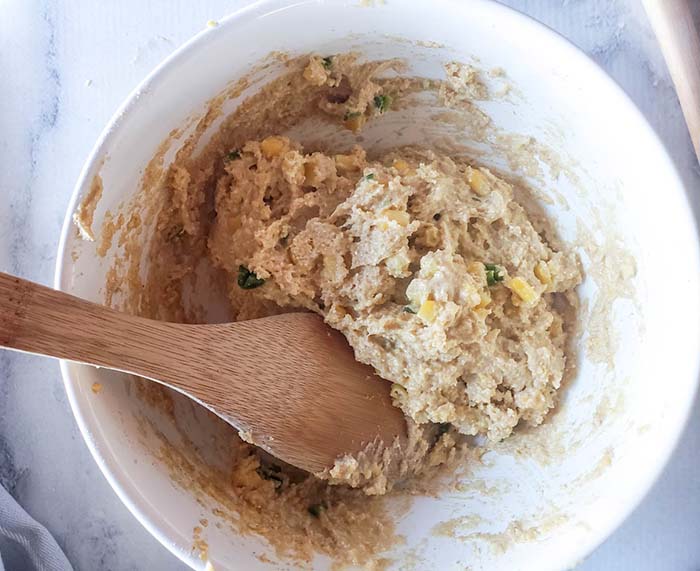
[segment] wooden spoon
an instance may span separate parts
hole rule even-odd
[[[700,39],[694,25],[689,0],[644,0],[644,4],[651,23],[657,37],[671,74],[699,162],[700,160]]]
[[[0,273],[0,346],[128,372],[161,383],[189,396],[234,426],[244,438],[283,460],[314,474],[332,466],[336,458],[348,453],[355,453],[377,438],[388,444],[407,435],[403,414],[391,404],[390,383],[376,376],[371,368],[358,362],[342,334],[327,327],[319,316],[309,313],[293,313],[242,322],[210,325],[191,325],[162,322],[131,316],[19,278]]]

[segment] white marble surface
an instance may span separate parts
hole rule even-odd
[[[89,0],[1,0],[0,5],[0,218],[0,269],[45,283],[51,283],[59,232],[72,187],[90,147],[119,103],[158,62],[212,19],[220,17],[244,4],[246,0],[150,0],[93,1]],[[24,355],[0,353],[0,480],[31,513],[52,531],[77,570],[179,570],[184,568],[137,523],[113,493],[91,459],[70,412],[55,362]],[[669,77],[638,0],[509,0],[505,3],[533,16],[562,33],[598,61],[629,93],[666,143],[691,193],[696,215],[700,210],[700,173]],[[615,534],[578,567],[582,570],[699,570],[700,561],[700,406],[696,410],[670,465],[644,502]],[[700,0],[695,0],[697,20],[700,25]]]

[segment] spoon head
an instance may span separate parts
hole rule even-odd
[[[405,416],[391,402],[390,383],[377,376],[372,368],[356,361],[353,352],[343,335],[327,326],[319,316],[309,313],[291,313],[272,317],[223,325],[197,326],[206,328],[209,361],[198,375],[200,381],[186,391],[238,429],[242,437],[284,461],[313,473],[332,467],[336,459],[347,454],[357,454],[368,444],[379,440],[387,445],[406,438]]]

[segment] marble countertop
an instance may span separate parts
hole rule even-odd
[[[0,4],[0,75],[3,79],[0,124],[0,269],[43,283],[51,283],[59,234],[68,200],[82,164],[102,128],[122,100],[154,66],[212,19],[217,19],[247,2],[243,0],[93,2],[89,0],[6,0]],[[49,528],[78,570],[181,570],[185,567],[151,537],[122,505],[94,464],[72,417],[55,361],[0,351],[0,481],[33,516]],[[700,213],[700,172],[669,76],[639,0],[506,0],[507,4],[548,24],[578,45],[609,72],[636,102],[666,144],[691,192],[695,214]],[[578,570],[698,570],[700,566],[700,408],[697,404],[680,446],[656,486],[623,526],[581,565]],[[700,25],[700,4],[697,0],[697,21]]]

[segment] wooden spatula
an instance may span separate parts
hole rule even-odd
[[[377,438],[388,444],[407,435],[403,414],[391,404],[389,383],[376,376],[371,368],[358,362],[342,334],[327,327],[319,316],[308,313],[294,313],[235,323],[211,325],[190,325],[161,322],[127,315],[49,288],[0,272],[0,346],[12,349],[80,362],[131,373],[169,386],[191,397],[237,428],[245,438],[286,462],[313,473],[332,466],[335,459],[347,453],[355,453]]]
[[[668,65],[688,127],[698,160],[700,161],[700,39],[694,24],[689,0],[643,0],[646,10]]]

